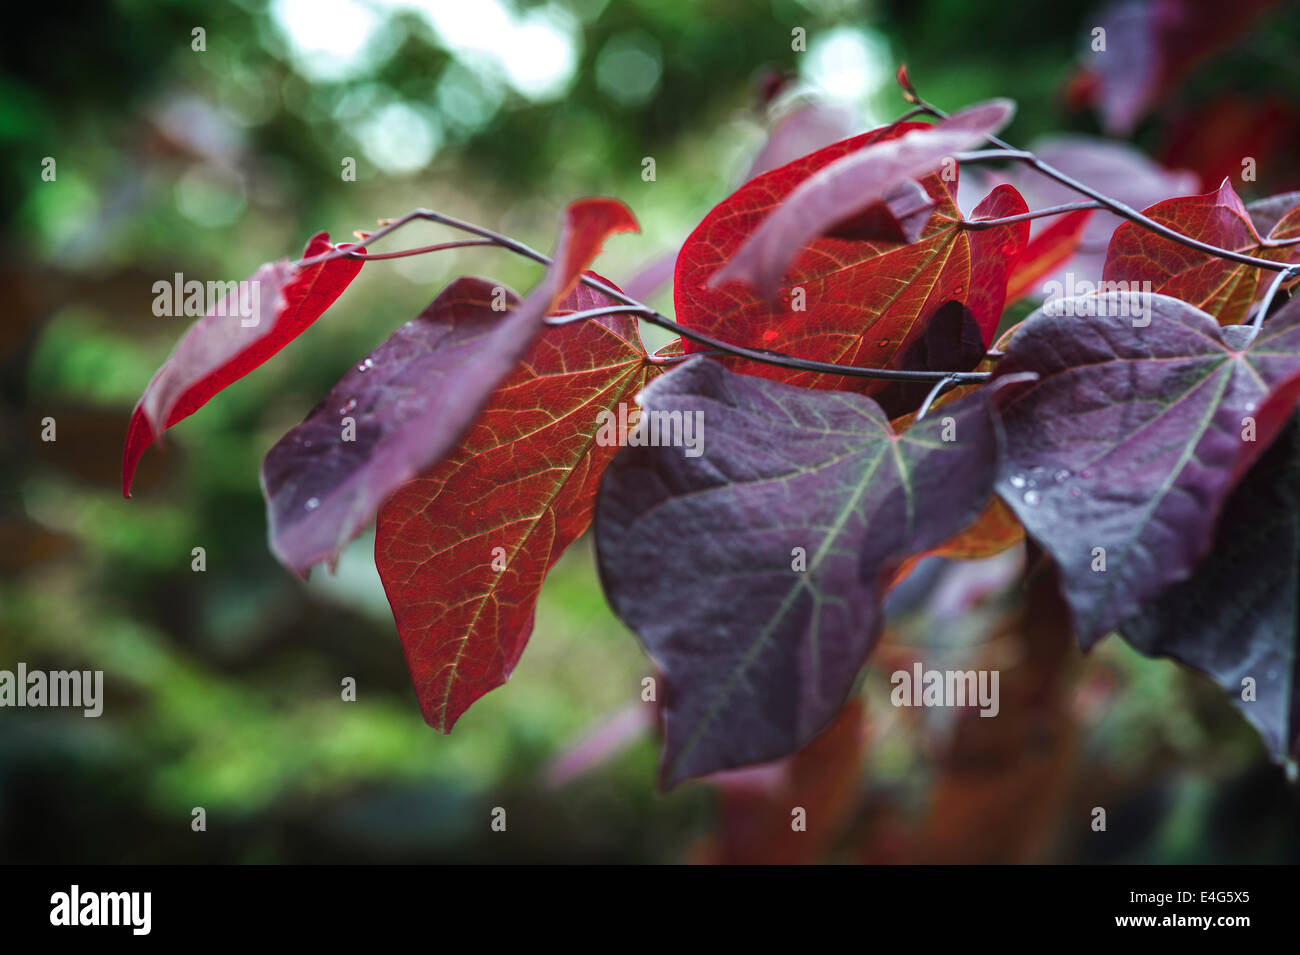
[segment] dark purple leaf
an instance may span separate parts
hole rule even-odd
[[[935,546],[974,521],[987,502],[996,470],[998,443],[987,387],[897,435],[875,402],[858,394],[804,389],[730,372],[708,359],[696,359],[653,382],[642,394],[643,417],[697,422],[702,454],[690,456],[683,447],[627,447],[610,464],[597,502],[596,537],[602,582],[612,606],[638,636],[664,674],[663,718],[666,743],[661,775],[665,783],[788,755],[813,738],[837,714],[879,632],[881,591],[892,567],[911,554]]]
[[[1209,548],[1218,513],[1232,488],[1277,433],[1295,403],[1300,372],[1300,308],[1283,309],[1250,341],[1251,330],[1237,325],[1220,329],[1212,317],[1175,298],[1121,294],[1085,296],[1056,302],[1050,311],[1038,310],[1018,328],[995,375],[1035,372],[1040,380],[1010,401],[1002,412],[1008,448],[997,489],[1029,532],[1057,561],[1078,637],[1085,649],[1133,615],[1164,588],[1188,577]]]
[[[743,243],[729,262],[712,277],[709,284],[715,288],[732,281],[745,282],[769,297],[775,295],[786,267],[802,249],[819,236],[832,232],[841,223],[899,196],[907,181],[931,173],[953,154],[978,144],[1009,121],[1015,109],[1009,100],[996,100],[964,109],[931,126],[914,129],[898,137],[877,141],[826,165],[798,185]],[[903,226],[896,222],[877,238],[893,238]],[[877,210],[881,222],[892,219]]]
[[[1297,627],[1300,622],[1300,419],[1294,418],[1230,497],[1224,509],[1210,553],[1189,579],[1170,588],[1138,616],[1121,626],[1125,640],[1147,656],[1167,656],[1203,672],[1219,684],[1260,733],[1275,759],[1300,756],[1300,658],[1297,654]],[[1253,680],[1253,698],[1244,698],[1245,679]]]

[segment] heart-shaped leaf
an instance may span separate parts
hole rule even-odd
[[[1283,309],[1250,341],[1251,329],[1237,326],[1221,329],[1210,315],[1170,297],[1115,294],[1060,300],[1030,316],[1017,330],[994,374],[1037,373],[1039,381],[1010,400],[1002,412],[1008,448],[997,488],[1027,530],[1057,561],[1079,641],[1087,648],[1134,614],[1167,586],[1189,576],[1209,547],[1218,513],[1232,488],[1276,434],[1296,401],[1300,370],[1300,304]]]
[[[933,125],[922,124],[893,137],[881,137],[825,164],[796,185],[747,237],[709,283],[713,288],[735,281],[749,284],[770,299],[775,295],[787,268],[796,255],[817,238],[833,231],[837,225],[871,208],[880,206],[915,179],[932,172],[956,153],[982,143],[986,137],[1000,130],[1014,114],[1014,105],[1005,99],[966,108]],[[894,216],[880,216],[885,227],[875,234],[861,234],[862,239],[880,238],[903,242],[902,229]]]
[[[402,486],[384,504],[377,519],[376,563],[392,608],[425,720],[446,733],[474,700],[507,681],[530,636],[538,592],[549,568],[590,523],[598,483],[618,445],[597,439],[603,422],[622,413],[634,428],[638,410],[632,399],[661,367],[648,362],[632,316],[614,315],[547,329],[499,388],[452,456],[424,475]],[[580,284],[556,310],[560,313],[618,304]]]
[[[657,379],[641,394],[642,415],[695,417],[703,453],[694,457],[674,447],[628,447],[614,459],[602,484],[597,506],[596,537],[602,582],[613,609],[632,628],[664,674],[663,721],[666,742],[661,776],[668,786],[689,777],[787,755],[807,742],[837,714],[880,630],[880,595],[890,570],[910,554],[935,546],[974,521],[990,495],[999,451],[988,388],[898,435],[870,398],[850,393],[801,389],[730,371],[701,357]]]
[[[846,364],[896,368],[939,307],[954,299],[970,308],[987,344],[1001,316],[1007,278],[1030,232],[1027,221],[980,230],[966,230],[955,202],[956,166],[951,180],[930,172],[919,181],[936,207],[918,241],[908,244],[822,236],[812,241],[790,264],[779,301],[772,301],[739,281],[714,289],[708,283],[718,271],[802,183],[840,158],[931,126],[903,122],[838,143],[755,178],[711,211],[686,241],[677,262],[675,285],[676,319],[685,326],[734,344],[759,349],[775,349],[809,359]],[[726,365],[758,376],[816,388],[880,391],[881,382],[811,373],[727,358]],[[1029,211],[1012,187],[1000,186],[973,213],[980,218],[999,218]],[[687,344],[691,352],[703,347]]]
[[[1267,283],[1261,283],[1262,269],[1204,253],[1154,233],[1136,223],[1126,222],[1116,230],[1109,245],[1103,276],[1105,282],[1150,283],[1150,291],[1179,298],[1215,316],[1224,326],[1244,322],[1254,301],[1261,295]],[[1276,262],[1300,261],[1300,245],[1269,246],[1261,240],[1248,210],[1226,179],[1217,191],[1204,195],[1165,200],[1144,211],[1147,216],[1192,238],[1223,248]],[[1294,208],[1275,223],[1268,238],[1273,241],[1300,236],[1300,208]]]
[[[260,366],[311,325],[337,298],[360,271],[364,260],[342,256],[300,268],[285,259],[264,265],[214,307],[212,311],[192,325],[147,386],[132,415],[123,452],[123,494],[129,498],[133,475],[142,453],[163,432],[199,409],[220,391]],[[302,257],[306,260],[335,250],[324,232],[310,239]]]

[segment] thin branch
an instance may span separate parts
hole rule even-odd
[[[650,307],[638,303],[626,305],[601,307],[548,318],[547,325],[558,326],[611,314],[635,314],[653,324],[709,347],[717,354],[725,354],[774,365],[810,372],[893,381],[930,382],[950,381],[954,384],[983,382],[988,379],[992,373],[979,372],[916,371],[856,366],[846,366],[800,358],[775,351],[751,349],[718,340],[704,333],[683,327]],[[583,275],[581,280],[590,287],[613,297],[615,290]],[[699,352],[683,356],[669,356],[674,360],[697,357]]]
[[[643,305],[619,305],[594,308],[563,315],[548,316],[545,320],[546,324],[552,326],[562,326],[589,319],[614,314],[630,314],[641,315],[648,309]]]
[[[1250,326],[1257,329],[1261,326],[1281,285],[1290,277],[1300,276],[1300,265],[1294,265],[1286,270],[1280,272],[1274,277],[1260,303]]]
[[[1036,171],[1093,200],[1106,209],[1170,240],[1217,257],[1276,272],[1288,269],[1288,265],[1221,248],[1185,235],[1146,216],[1142,213],[1082,183],[1043,161],[1031,152],[1017,149],[998,137],[990,135],[985,140],[998,148],[958,154],[954,157],[959,162],[1001,159],[1024,162]],[[917,105],[939,119],[947,118],[948,114],[922,99],[912,90],[910,96],[916,97]]]
[[[360,259],[366,261],[395,259],[454,249],[481,246],[497,246],[496,241],[487,239],[467,239],[384,253],[356,252],[348,249],[348,254],[342,257],[353,259]]]
[[[1058,215],[1070,212],[1103,208],[1099,203],[1091,201],[1063,204],[1026,213],[992,219],[962,220],[962,227],[968,230],[980,230],[1049,216]]]
[[[915,415],[913,423],[921,421],[929,411],[935,400],[945,391],[961,383],[956,375],[949,375],[936,383],[927,395]]]
[[[975,383],[987,380],[991,373],[977,372],[916,371],[840,365],[800,358],[773,351],[754,349],[725,342],[701,332],[686,328],[617,289],[583,273],[577,280],[628,307],[617,311],[637,315],[650,323],[720,352],[758,362],[813,373],[890,381],[935,382],[951,377],[958,383]],[[480,226],[426,209],[418,209],[397,219],[381,222],[383,227],[374,233],[363,235],[358,244],[333,250],[300,262],[299,268],[341,257],[416,220],[430,221],[478,236],[547,267],[552,265],[552,259],[523,243]],[[611,314],[608,307],[558,317],[561,324],[592,316],[591,312]]]

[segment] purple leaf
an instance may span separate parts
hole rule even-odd
[[[889,201],[906,195],[906,181],[931,173],[953,154],[981,143],[985,137],[1000,130],[1010,119],[1015,109],[1009,100],[996,100],[964,109],[931,126],[912,130],[898,137],[876,142],[834,161],[807,178],[757,227],[728,263],[713,276],[709,284],[715,288],[729,281],[746,282],[767,296],[774,296],[789,262],[810,242],[874,206],[873,220],[893,224],[874,237],[895,239],[904,226],[879,208]],[[873,237],[859,234],[855,238]]]
[[[1030,316],[1014,335],[995,375],[1037,372],[1040,380],[1008,402],[1002,413],[1008,448],[997,489],[1029,532],[1057,561],[1079,641],[1087,649],[1167,587],[1188,577],[1209,548],[1218,512],[1237,481],[1276,435],[1296,402],[1300,377],[1300,308],[1282,309],[1251,342],[1249,327],[1219,327],[1212,317],[1176,298],[1121,293],[1060,300]]]
[[[284,565],[303,576],[314,563],[335,559],[342,547],[367,525],[389,493],[449,455],[504,378],[512,371],[544,327],[542,321],[595,256],[608,234],[637,228],[630,212],[612,199],[575,201],[567,210],[551,269],[521,304],[505,287],[466,277],[451,283],[419,317],[403,326],[364,360],[352,368],[309,415],[270,450],[262,466],[262,486],[267,500],[271,548]]]
[[[1275,760],[1300,756],[1300,658],[1297,653],[1297,627],[1300,622],[1300,419],[1294,418],[1227,501],[1211,551],[1189,579],[1168,589],[1138,616],[1122,625],[1124,639],[1147,656],[1167,656],[1203,672],[1219,684],[1261,734]],[[1246,678],[1254,681],[1254,697],[1242,699]]]
[[[893,566],[911,554],[934,546],[971,523],[988,500],[996,470],[998,440],[987,387],[896,435],[874,400],[852,393],[803,389],[731,372],[708,359],[697,359],[656,380],[641,395],[643,419],[695,423],[702,453],[691,456],[689,447],[626,447],[608,469],[597,503],[596,532],[599,565],[606,596],[665,674],[663,783],[785,756],[812,739],[838,712],[879,633],[882,583]]]

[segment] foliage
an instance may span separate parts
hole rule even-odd
[[[594,517],[601,579],[610,603],[662,669],[665,784],[793,754],[834,721],[882,630],[882,599],[910,558],[989,537],[993,491],[1056,564],[1074,632],[1085,649],[1110,632],[1135,633],[1134,646],[1198,665],[1250,702],[1277,759],[1297,755],[1291,701],[1296,652],[1292,617],[1253,613],[1241,657],[1271,660],[1268,675],[1217,663],[1216,645],[1241,635],[1161,626],[1161,594],[1199,572],[1233,491],[1284,428],[1300,396],[1300,302],[1284,303],[1287,285],[1300,274],[1299,203],[1275,197],[1257,226],[1230,186],[1137,211],[996,137],[1012,108],[1000,100],[946,116],[920,98],[903,69],[898,80],[913,111],[893,124],[819,149],[753,178],[708,214],[677,256],[674,322],[587,269],[609,235],[636,228],[628,209],[611,199],[581,199],[568,207],[551,257],[483,228],[422,210],[340,247],[315,238],[302,262],[264,267],[276,306],[270,328],[233,329],[234,319],[212,314],[194,325],[142,397],[126,447],[124,484],[145,444],[294,338],[330,304],[368,257],[370,244],[418,217],[443,223],[548,265],[546,276],[522,302],[502,286],[462,277],[356,367],[268,454],[262,472],[275,554],[296,574],[329,560],[379,514],[376,554],[426,720],[447,732],[470,703],[507,679],[525,645],[545,572]],[[992,349],[1011,283],[1022,291],[1074,251],[1087,213],[1098,208],[1128,219],[1111,238],[1101,285],[1052,298]],[[991,160],[1014,161],[1082,195],[1086,201],[1031,211],[1013,184],[997,184],[967,217],[957,206],[957,168]],[[633,316],[679,333],[683,341],[652,357],[635,342]],[[1030,220],[1073,216],[1048,242],[1029,243]],[[1215,586],[1217,600],[1240,609],[1233,587]],[[1209,621],[1230,613],[1212,601],[1201,608]],[[626,431],[611,439],[607,425],[621,412]]]

